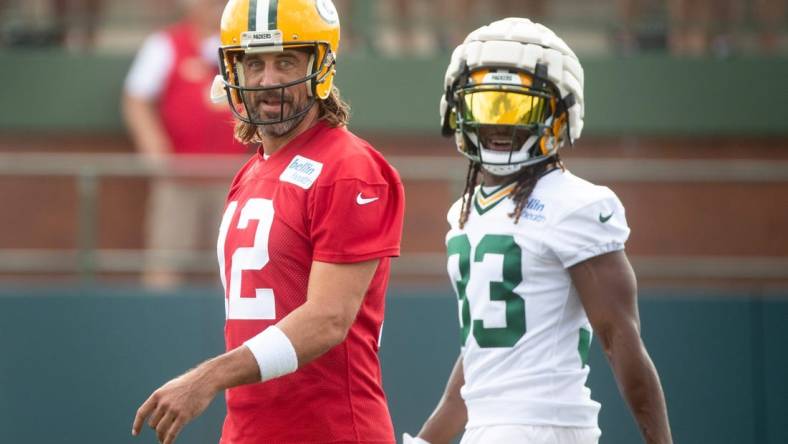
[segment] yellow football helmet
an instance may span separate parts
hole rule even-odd
[[[221,21],[221,45],[219,52],[221,76],[211,95],[217,98],[217,86],[220,91],[219,96],[226,95],[233,113],[242,121],[257,125],[276,124],[303,116],[316,101],[327,99],[331,92],[340,37],[340,24],[338,14],[332,0],[230,0],[225,7]],[[302,78],[292,82],[263,87],[252,87],[243,85],[244,74],[240,59],[246,53],[277,52],[294,48],[310,50],[310,71]],[[279,90],[283,96],[285,89],[302,83],[307,83],[311,98],[307,107],[286,118],[281,112],[279,119],[257,120],[249,110],[244,93],[264,91]]]

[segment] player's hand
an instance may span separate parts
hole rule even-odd
[[[404,432],[403,437],[403,444],[430,444],[429,442],[421,438],[417,437],[413,437],[409,434]]]
[[[137,410],[132,429],[132,436],[138,436],[143,424],[147,418],[149,426],[156,432],[159,442],[163,444],[172,444],[175,440],[184,426],[190,421],[201,414],[208,406],[218,392],[202,382],[196,370],[191,371],[170,381],[155,391]]]

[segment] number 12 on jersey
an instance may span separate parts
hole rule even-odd
[[[239,203],[235,201],[229,203],[226,209],[221,223],[217,247],[217,254],[219,263],[221,280],[226,293],[225,306],[227,319],[252,320],[268,320],[276,318],[275,302],[273,288],[256,288],[254,297],[241,297],[243,271],[251,270],[256,271],[262,270],[269,261],[268,241],[274,218],[274,211],[273,202],[268,199],[255,198],[247,200],[241,211],[236,228],[240,230],[247,229],[252,220],[258,220],[252,247],[237,247],[231,257],[231,267],[228,286],[225,259],[226,242],[229,229]]]
[[[522,250],[511,235],[486,234],[473,249],[467,234],[452,237],[447,243],[448,257],[458,255],[459,280],[454,281],[460,306],[461,341],[464,346],[471,331],[478,345],[483,348],[502,347],[512,347],[525,335],[526,329],[525,300],[513,290],[522,282]],[[505,303],[505,327],[486,328],[483,320],[471,319],[471,309],[467,291],[467,287],[472,275],[477,279],[485,279],[485,276],[475,276],[482,271],[477,264],[483,262],[488,254],[503,255],[502,281],[489,280],[489,301],[499,301]],[[490,303],[476,300],[476,303]],[[470,260],[473,252],[473,261]]]

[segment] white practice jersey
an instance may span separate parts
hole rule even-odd
[[[509,196],[514,184],[486,192],[477,187],[469,219],[462,230],[458,225],[462,201],[455,202],[448,214],[449,230],[447,235],[448,273],[458,296],[465,384],[460,391],[468,408],[468,428],[500,424],[548,425],[574,427],[596,427],[600,405],[591,399],[589,390],[585,385],[589,369],[585,363],[593,331],[566,269],[591,257],[623,249],[629,233],[622,204],[610,189],[592,184],[557,168],[539,180],[517,224],[509,215],[514,209],[514,203]]]

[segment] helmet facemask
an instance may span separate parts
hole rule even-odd
[[[537,163],[555,154],[563,140],[566,131],[565,118],[560,117],[565,111],[557,88],[540,75],[544,67],[537,64],[536,75],[518,70],[485,68],[466,73],[460,77],[449,102],[454,112],[456,142],[460,152],[492,174],[504,176],[517,172],[523,167]]]

